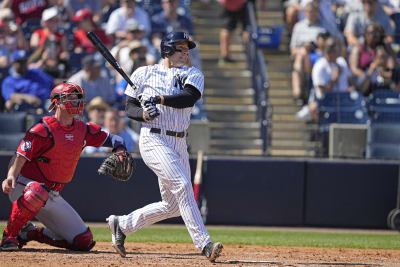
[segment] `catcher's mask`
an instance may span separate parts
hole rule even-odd
[[[83,89],[78,84],[70,82],[65,82],[60,84],[53,88],[50,95],[51,103],[50,108],[49,106],[49,111],[51,111],[55,108],[56,104],[64,104],[66,111],[70,114],[82,115],[84,107],[85,102],[84,101],[85,94]],[[77,95],[77,98],[71,98],[71,95]]]
[[[189,35],[189,34],[183,31],[175,31],[177,32],[172,32],[166,35],[161,42],[160,49],[162,58],[168,57],[172,56],[175,52],[181,52],[181,50],[177,49],[174,45],[174,43],[182,41],[186,41],[188,44],[189,49],[192,49],[196,47],[196,44],[192,41],[190,40]]]

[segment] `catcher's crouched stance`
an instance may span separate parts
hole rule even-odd
[[[106,170],[104,174],[111,174],[122,179],[129,179],[133,169],[131,156],[126,151],[124,142],[121,137],[102,131],[100,127],[91,123],[86,123],[74,117],[82,114],[84,106],[84,90],[78,85],[74,83],[63,83],[52,89],[50,110],[55,110],[55,115],[45,117],[28,131],[18,147],[16,154],[11,161],[7,177],[2,183],[2,189],[4,193],[9,194],[10,200],[13,202],[8,222],[3,234],[0,250],[6,251],[21,248],[28,242],[33,240],[53,246],[72,250],[89,251],[95,244],[92,233],[74,209],[63,198],[60,193],[66,183],[71,181],[82,150],[86,146],[103,146],[112,147],[116,155],[109,156],[113,159],[112,164],[108,163],[100,168]],[[35,217],[45,226],[44,228],[36,226],[29,221]]]

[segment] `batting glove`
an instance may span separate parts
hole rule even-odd
[[[160,114],[160,113],[156,106],[150,103],[146,103],[143,107],[143,114],[145,121],[151,121],[158,117]]]

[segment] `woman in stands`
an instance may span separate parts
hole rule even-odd
[[[364,35],[364,44],[358,47],[353,48],[350,55],[349,62],[350,69],[356,78],[357,80],[357,87],[364,95],[368,95],[374,86],[379,86],[381,87],[390,86],[388,78],[392,79],[392,74],[396,74],[397,64],[396,56],[391,47],[384,43],[385,34],[382,26],[378,23],[372,23],[367,25]],[[386,82],[380,81],[386,76]],[[378,53],[378,47],[379,49],[379,58],[376,58]],[[383,77],[377,79],[378,77]]]

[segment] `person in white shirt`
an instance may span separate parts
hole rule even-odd
[[[106,33],[114,36],[116,40],[123,38],[125,38],[126,32],[125,28],[126,28],[127,23],[130,19],[134,19],[139,23],[137,24],[143,25],[147,37],[151,32],[151,25],[150,20],[148,14],[144,10],[137,6],[135,0],[121,0],[121,7],[113,11],[110,16],[106,26]]]

